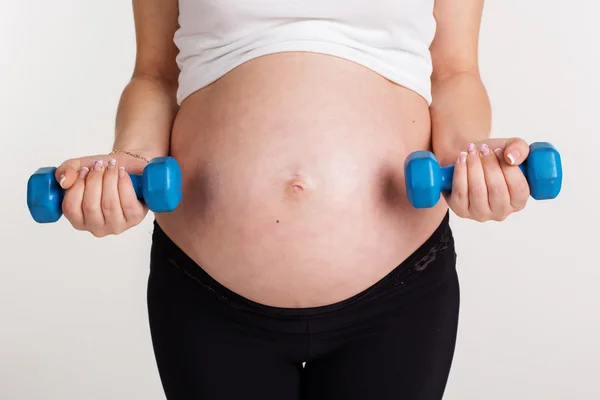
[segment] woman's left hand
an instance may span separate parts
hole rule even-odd
[[[455,164],[452,191],[444,195],[449,206],[457,216],[483,222],[491,220],[502,221],[510,214],[522,210],[525,206],[530,195],[529,185],[524,175],[518,166],[526,159],[529,153],[529,146],[524,140],[517,138],[510,139],[490,139],[468,145],[466,151],[461,152]]]

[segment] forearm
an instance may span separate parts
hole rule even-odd
[[[176,87],[159,78],[134,76],[123,91],[119,104],[116,119],[115,139],[112,150],[126,150],[139,152],[151,157],[168,155],[171,131],[178,108],[176,100]]]
[[[453,164],[461,151],[466,151],[467,144],[488,139],[491,132],[491,107],[487,92],[479,76],[474,73],[462,73],[432,81],[432,92],[433,100],[430,108],[432,125],[432,140],[433,150],[442,165]]]

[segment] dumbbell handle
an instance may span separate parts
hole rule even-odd
[[[445,166],[440,168],[441,176],[441,191],[452,191],[455,163],[451,165]],[[520,164],[518,166],[527,179],[527,175],[525,172],[525,164]]]

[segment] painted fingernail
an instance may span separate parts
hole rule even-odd
[[[459,155],[459,163],[464,164],[466,161],[467,153],[465,152],[461,152]]]
[[[467,147],[467,149],[470,154],[474,154],[475,153],[475,149],[476,149],[474,144],[473,143],[469,143]]]
[[[114,169],[116,165],[116,160],[114,159],[110,159],[108,162],[108,169]]]
[[[94,171],[100,171],[103,165],[103,161],[101,160],[99,160],[95,162],[93,167]]]
[[[65,179],[66,181],[66,177],[64,174],[60,176],[59,181],[59,185],[64,188],[63,184],[64,184]]]
[[[120,178],[124,178],[125,176],[125,168],[123,167],[119,167],[118,173],[119,177]]]
[[[490,154],[490,150],[487,144],[481,144],[480,149],[484,156],[488,156]]]
[[[510,163],[511,165],[515,165],[516,162],[516,158],[520,157],[519,156],[519,152],[515,150],[507,155],[508,159],[509,157]]]
[[[89,171],[89,168],[85,167],[82,167],[79,173],[79,177],[80,179],[84,179],[87,175]]]

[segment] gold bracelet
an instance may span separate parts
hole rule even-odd
[[[125,150],[114,150],[110,152],[109,155],[112,155],[118,153],[123,153],[138,159],[141,159],[147,163],[151,162],[148,159],[138,154]]]

